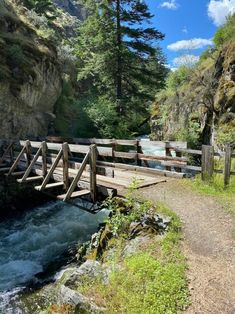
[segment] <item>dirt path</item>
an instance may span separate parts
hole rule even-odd
[[[161,201],[165,203],[178,214],[182,221],[185,240],[183,244],[184,253],[188,260],[188,274],[192,305],[187,309],[186,314],[198,314],[218,314],[235,314],[235,228],[231,216],[225,212],[221,205],[212,197],[203,196],[191,191],[191,189],[183,185],[180,181],[172,179],[165,183],[146,188],[140,190],[143,196],[154,201]]]

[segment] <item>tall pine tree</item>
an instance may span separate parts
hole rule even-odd
[[[161,50],[158,45],[158,41],[164,38],[163,34],[150,25],[152,16],[145,1],[139,0],[100,0],[96,1],[88,0],[80,0],[87,10],[88,16],[79,29],[79,35],[77,39],[76,51],[79,59],[78,68],[78,81],[88,81],[93,91],[98,93],[98,95],[107,95],[113,102],[118,113],[126,114],[135,111],[142,112],[145,116],[148,108],[146,103],[150,100],[154,98],[156,91],[164,85],[164,81],[167,71],[164,65],[165,60]]]

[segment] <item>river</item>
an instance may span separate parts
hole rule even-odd
[[[47,270],[48,266],[62,258],[70,249],[75,247],[78,243],[82,243],[90,239],[90,236],[97,231],[98,226],[107,218],[108,212],[104,210],[100,211],[98,214],[94,215],[85,211],[78,206],[74,206],[61,202],[52,202],[42,206],[32,209],[16,219],[8,219],[0,224],[0,314],[15,313],[9,303],[13,296],[29,285],[35,284],[40,280],[37,275]]]

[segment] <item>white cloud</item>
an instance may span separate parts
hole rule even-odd
[[[178,41],[167,46],[168,49],[174,51],[187,50],[191,50],[200,49],[210,45],[213,45],[213,41],[211,39],[195,38],[194,39],[188,40],[184,40]]]
[[[169,0],[171,1],[166,1],[161,4],[160,7],[165,8],[172,10],[174,10],[178,9],[179,5],[176,1],[177,0]]]
[[[174,72],[179,68],[175,67],[174,67],[170,64],[166,64],[165,66],[171,70],[173,72]]]
[[[182,31],[183,33],[188,34],[188,30],[186,26],[182,29]]]
[[[213,21],[213,22],[216,26],[220,26],[224,24],[226,20],[226,17],[234,13],[235,13],[235,0],[210,0],[208,7],[208,15]]]
[[[193,66],[199,61],[200,57],[195,55],[188,54],[184,54],[186,55],[183,55],[174,59],[173,61],[173,65],[176,67],[184,66],[191,67]]]

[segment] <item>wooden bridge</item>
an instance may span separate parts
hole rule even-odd
[[[202,172],[202,176],[205,180],[212,176],[213,172],[219,172],[214,167],[214,156],[221,155],[215,152],[211,146],[203,146],[201,150],[187,149],[187,142],[167,142],[136,140],[90,139],[66,139],[58,137],[48,137],[39,141],[12,141],[0,140],[1,153],[0,162],[0,173],[10,177],[16,177],[19,183],[27,183],[33,185],[36,190],[48,193],[64,201],[84,196],[90,196],[92,202],[96,202],[99,194],[107,195],[121,192],[129,187],[134,178],[138,180],[138,187],[144,187],[165,182],[167,177],[184,178],[189,171],[196,173]],[[231,160],[235,155],[230,147],[225,152],[225,185],[229,185],[229,177],[235,173],[231,171]],[[162,156],[144,153],[147,148],[161,148]],[[189,154],[193,155],[198,164],[197,166],[189,164]],[[157,162],[159,169],[151,168],[151,162]]]

